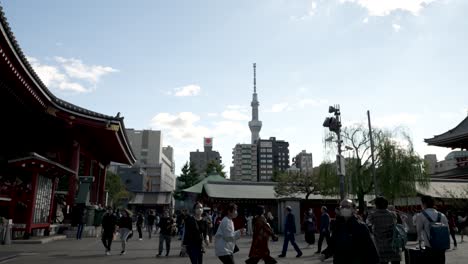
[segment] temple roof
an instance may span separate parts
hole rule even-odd
[[[443,134],[437,135],[432,138],[423,140],[428,144],[435,146],[445,147],[452,148],[459,148],[468,149],[468,116],[459,124],[454,128],[449,130]]]
[[[18,43],[7,21],[2,7],[0,5],[0,56],[3,57],[1,61],[10,71],[2,72],[5,78],[16,78],[15,82],[19,84],[10,86],[10,89],[17,90],[19,95],[29,94],[28,99],[36,105],[39,105],[40,109],[52,115],[65,120],[70,123],[74,123],[83,125],[93,129],[113,131],[114,135],[112,141],[118,146],[119,150],[111,155],[114,161],[122,163],[133,164],[136,160],[129,143],[125,130],[123,119],[119,114],[112,116],[106,115],[83,108],[63,100],[55,96],[46,86],[39,77],[32,67]],[[99,139],[108,138],[108,133],[95,136]]]

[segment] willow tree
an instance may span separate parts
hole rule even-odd
[[[319,191],[317,178],[312,171],[293,171],[289,172],[284,172],[278,173],[275,179],[277,184],[274,188],[276,197],[296,197],[301,194],[305,195],[306,201],[310,195],[315,194]]]
[[[424,162],[413,150],[411,138],[401,131],[386,132],[375,128],[372,132],[375,146],[374,153],[378,188],[381,193],[392,200],[398,197],[415,194],[417,184],[427,185],[428,177],[423,168]],[[368,129],[363,125],[354,125],[356,126],[347,127],[342,130],[342,136],[343,144],[350,152],[344,154],[346,157],[346,171],[345,182],[350,193],[356,195],[361,212],[365,210],[365,196],[369,194],[373,194],[375,189],[374,180],[372,172],[370,139]],[[320,178],[327,177],[332,177],[329,170],[320,173]],[[333,190],[329,185],[325,184],[321,187],[328,191]]]

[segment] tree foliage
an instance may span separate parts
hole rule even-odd
[[[223,164],[221,164],[214,160],[211,160],[207,165],[205,172],[207,176],[215,173],[220,175],[225,178],[226,178],[226,173],[224,172],[224,168],[225,168]]]
[[[109,201],[108,201],[110,205],[117,206],[121,206],[124,202],[132,197],[132,193],[128,192],[125,185],[121,180],[120,176],[110,171],[107,171],[106,176],[106,180],[105,187],[108,192]]]
[[[374,152],[377,181],[379,192],[391,200],[400,197],[410,195],[416,193],[416,184],[427,185],[428,177],[424,170],[423,166],[424,162],[413,150],[411,138],[405,133],[401,131],[396,131],[392,133],[373,128],[372,132],[375,148]],[[371,147],[368,128],[363,125],[355,125],[357,126],[347,127],[342,130],[342,135],[343,145],[348,147],[350,152],[342,154],[346,157],[346,169],[345,184],[350,193],[357,196],[359,203],[359,209],[364,212],[365,206],[365,195],[370,194],[374,192],[374,182],[371,163]],[[321,185],[325,192],[332,193],[338,191],[338,184],[339,180],[336,174],[336,168],[333,172],[330,168],[334,166],[330,164],[321,164],[329,169],[321,170],[319,177]]]
[[[182,191],[183,190],[191,187],[198,183],[200,180],[199,176],[196,169],[195,164],[193,163],[186,162],[181,170],[181,174],[178,178],[179,183],[176,188],[176,190],[174,194],[175,199],[180,200],[184,198]]]
[[[304,194],[307,200],[311,194],[315,194],[318,193],[318,181],[316,176],[311,172],[292,171],[290,172],[284,172],[278,173],[275,179],[278,184],[275,187],[276,197],[293,197],[297,195]]]

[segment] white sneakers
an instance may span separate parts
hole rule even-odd
[[[110,251],[106,251],[105,254],[106,256],[110,256],[111,255]]]

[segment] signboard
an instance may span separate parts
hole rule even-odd
[[[204,146],[207,147],[212,147],[213,145],[213,138],[204,138]]]

